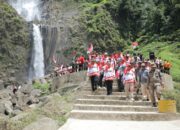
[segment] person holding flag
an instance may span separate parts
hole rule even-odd
[[[87,51],[87,54],[89,54],[93,52],[93,45],[94,44],[90,43]]]

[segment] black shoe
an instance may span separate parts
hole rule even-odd
[[[153,107],[157,107],[157,104],[155,103],[153,103]]]
[[[111,95],[113,94],[108,92],[107,95]]]

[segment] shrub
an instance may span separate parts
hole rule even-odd
[[[35,82],[33,85],[33,86],[35,89],[39,89],[43,91],[44,93],[48,93],[49,91],[49,87],[51,86],[47,83],[43,83],[43,84],[39,82]]]

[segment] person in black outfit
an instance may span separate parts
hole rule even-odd
[[[107,95],[111,95],[112,94],[112,90],[113,80],[106,80],[105,83],[107,87]]]
[[[99,82],[99,86],[102,87],[103,87],[103,80],[102,82],[104,73],[102,72],[100,73]]]
[[[91,79],[91,83],[92,91],[95,91],[97,89],[98,83],[98,77],[96,76],[91,76],[90,79]]]
[[[118,88],[120,92],[123,92],[124,90],[124,86],[122,80],[123,75],[121,74],[119,74],[119,79],[117,80],[118,84]]]

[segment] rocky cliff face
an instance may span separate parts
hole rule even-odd
[[[42,31],[45,55],[45,60],[46,72],[50,70],[53,56],[55,56],[57,60],[58,64],[66,63],[70,63],[73,57],[72,53],[71,55],[72,50],[71,48],[73,47],[75,42],[80,42],[82,41],[74,40],[72,36],[72,35],[76,35],[75,31],[79,31],[79,21],[78,23],[79,13],[78,6],[76,6],[77,2],[72,2],[69,0],[65,1],[58,1],[46,0],[48,1],[44,1],[43,6],[44,11],[43,11],[41,31]],[[65,53],[69,52],[68,53],[68,54]]]
[[[29,51],[30,44],[29,43],[29,35],[28,24],[19,16],[18,15],[14,9],[5,2],[1,1],[0,2],[0,51],[0,86],[3,87],[3,84],[8,82],[11,81],[17,80],[21,81],[26,79],[26,74]]]
[[[41,32],[43,36],[43,44],[44,48],[45,66],[45,71],[48,72],[52,67],[51,65],[53,56],[55,51],[58,40],[58,28],[56,27],[51,26],[47,25],[42,25],[41,28]]]

